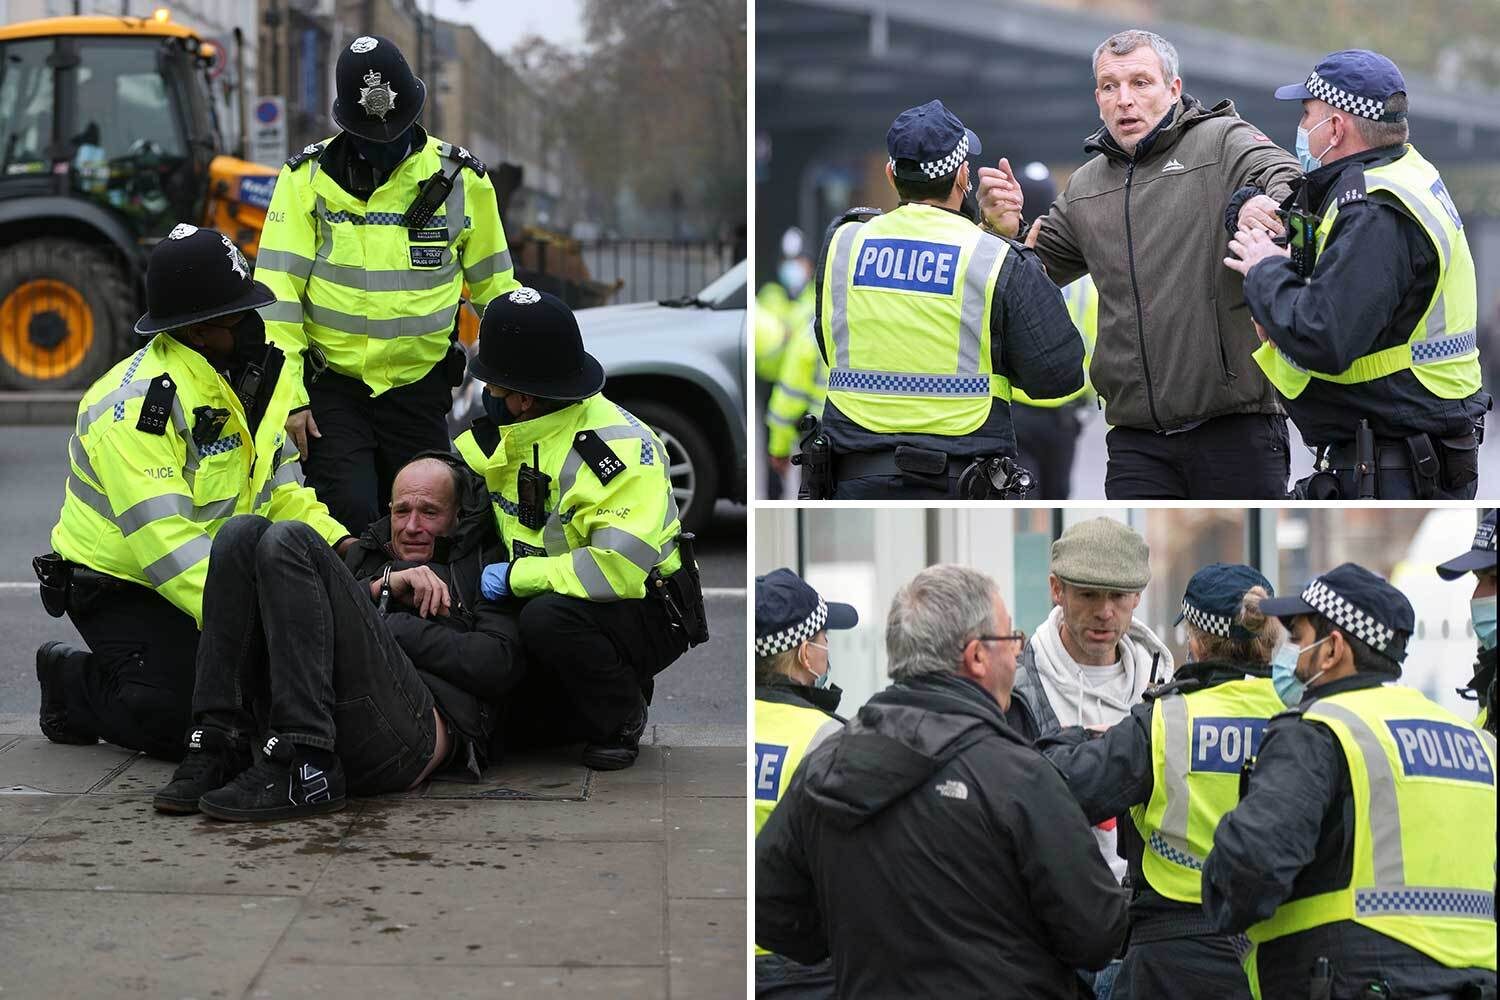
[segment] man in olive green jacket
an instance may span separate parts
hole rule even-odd
[[[1229,100],[1210,108],[1182,92],[1175,48],[1151,32],[1129,30],[1108,38],[1094,53],[1096,97],[1104,127],[1086,141],[1085,150],[1097,154],[1072,175],[1065,191],[1026,234],[1059,287],[1090,273],[1099,291],[1098,338],[1089,374],[1111,424],[1106,493],[1111,499],[1283,499],[1289,465],[1286,419],[1274,391],[1250,356],[1259,344],[1243,300],[1242,278],[1222,266],[1227,241],[1226,220],[1280,229],[1274,210],[1300,172],[1297,160],[1236,114]],[[981,168],[980,201],[988,226],[1006,236],[1020,233],[1020,189],[1004,160],[999,168]]]

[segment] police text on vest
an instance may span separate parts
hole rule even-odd
[[[1238,774],[1247,758],[1255,755],[1267,723],[1265,719],[1235,717],[1205,717],[1193,719],[1190,770]]]
[[[862,244],[853,280],[854,285],[951,295],[955,286],[957,264],[960,248],[955,245],[903,239],[869,239]]]
[[[1494,784],[1494,773],[1480,736],[1472,727],[1422,719],[1387,720],[1386,724],[1395,740],[1400,761],[1406,776],[1447,778],[1487,784]]]

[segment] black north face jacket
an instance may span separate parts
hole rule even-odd
[[[840,997],[1009,996],[1068,998],[1090,995],[1074,968],[1100,969],[1115,955],[1126,931],[1126,897],[1101,858],[1089,826],[1059,773],[1010,729],[992,696],[970,681],[946,674],[894,685],[870,699],[842,734],[828,739],[805,760],[756,840],[756,942],[806,964],[832,953]]]

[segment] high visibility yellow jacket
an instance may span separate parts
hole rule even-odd
[[[792,331],[783,353],[781,367],[767,405],[766,421],[768,454],[778,458],[790,456],[798,437],[797,423],[805,413],[821,414],[827,390],[828,368],[818,349],[816,337],[809,324]]]
[[[203,591],[213,536],[231,515],[257,513],[274,521],[302,519],[332,545],[348,534],[303,482],[297,450],[283,430],[298,384],[289,364],[284,366],[256,434],[251,437],[243,407],[231,387],[203,356],[164,332],[105,374],[83,396],[69,447],[70,468],[61,515],[50,536],[53,548],[63,557],[96,571],[153,588],[201,625]],[[169,424],[162,435],[136,428],[151,383],[164,374],[175,384]],[[194,411],[203,406],[227,410],[229,415],[215,441],[200,447],[193,442]]]
[[[332,370],[365,383],[374,395],[419,380],[446,354],[464,284],[478,313],[496,296],[518,287],[492,184],[483,172],[483,165],[464,151],[418,131],[421,148],[402,162],[366,203],[343,189],[319,167],[320,143],[289,159],[278,177],[259,246],[254,277],[271,288],[279,301],[261,310],[269,337],[287,352],[298,388],[298,407],[308,401],[301,385],[302,355],[309,345],[317,345]],[[461,165],[451,193],[424,229],[409,229],[401,222],[423,183],[440,169],[450,174]]]
[[[757,378],[767,382],[775,380],[779,370],[788,334],[785,315],[791,304],[784,287],[777,281],[770,281],[761,286],[756,295],[755,314],[755,365]]]
[[[520,598],[549,592],[596,601],[644,598],[646,577],[655,566],[668,578],[682,566],[676,541],[681,529],[662,442],[641,421],[599,393],[547,415],[506,426],[501,434],[487,417],[478,420],[454,442],[462,458],[488,485],[500,535],[511,554],[510,591]],[[519,520],[518,476],[522,464],[534,465],[550,477],[544,527],[527,529]]]

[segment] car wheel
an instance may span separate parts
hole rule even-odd
[[[629,400],[620,404],[652,428],[666,448],[669,473],[683,531],[700,534],[711,517],[719,491],[719,473],[715,455],[706,436],[690,418],[669,406],[648,400]]]

